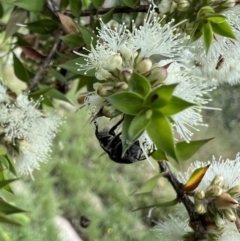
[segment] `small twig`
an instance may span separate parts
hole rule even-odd
[[[111,10],[113,10],[113,13],[129,13],[142,12],[146,12],[149,10],[149,6],[151,5],[141,5],[134,8],[132,8],[125,6],[119,6],[112,8],[93,9],[89,10],[85,10],[81,11],[80,15],[81,17],[86,16],[97,15],[101,15],[105,14]],[[64,14],[68,15],[69,16],[74,17],[71,12],[71,11],[66,10]],[[159,12],[158,8],[155,8],[156,13],[158,10]]]
[[[33,78],[31,79],[29,87],[26,89],[26,93],[27,92],[33,89],[38,83],[42,77],[42,76],[46,70],[49,66],[56,51],[59,45],[61,39],[60,39],[62,35],[62,30],[58,30],[58,32],[55,38],[55,41],[53,46],[50,52],[41,65]]]
[[[165,172],[166,174],[165,176],[171,184],[177,194],[179,200],[182,202],[186,209],[188,213],[190,220],[190,224],[192,228],[193,228],[195,232],[195,236],[196,240],[199,240],[203,238],[206,234],[206,230],[203,223],[203,217],[195,212],[194,209],[194,205],[193,203],[186,194],[181,191],[182,189],[182,183],[179,182],[176,177],[171,171],[168,165],[167,161],[160,161],[162,162],[158,162],[161,172]]]

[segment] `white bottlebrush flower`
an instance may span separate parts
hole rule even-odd
[[[191,164],[187,172],[179,173],[178,176],[179,181],[183,183],[186,183],[193,172],[195,170],[198,168],[203,167],[209,164],[211,164],[209,168],[198,186],[195,190],[206,190],[209,186],[213,179],[216,175],[220,175],[223,177],[224,183],[225,186],[230,188],[236,185],[240,185],[240,153],[238,153],[235,160],[228,160],[230,159],[224,160],[220,158],[218,161],[215,157],[213,157],[211,162],[203,162],[197,161]]]
[[[58,128],[61,123],[60,118],[56,117],[49,117],[44,115],[40,110],[36,109],[39,105],[41,100],[37,101],[29,100],[26,95],[19,95],[16,100],[13,104],[7,104],[0,108],[0,124],[2,127],[6,137],[15,144],[17,139],[19,142],[19,155],[20,156],[16,157],[17,163],[17,171],[21,174],[30,174],[35,169],[39,169],[39,163],[45,161],[49,158],[49,154],[51,150],[52,141],[56,134]]]
[[[87,71],[94,69],[96,78],[100,80],[115,79],[119,79],[114,70],[118,69],[122,74],[125,70],[132,73],[134,71],[133,67],[139,68],[133,64],[138,63],[147,58],[158,55],[158,59],[164,58],[171,58],[175,61],[187,62],[186,58],[183,59],[181,52],[185,49],[184,43],[189,37],[180,37],[177,31],[177,25],[172,26],[174,21],[174,20],[161,26],[162,19],[154,16],[154,11],[149,11],[143,24],[138,29],[133,22],[133,29],[131,33],[124,24],[120,25],[112,30],[110,25],[106,25],[102,22],[99,32],[96,47],[91,46],[91,49],[88,54],[76,53],[85,58],[86,64],[79,64],[79,70],[88,72]],[[136,56],[138,59],[136,62]]]
[[[205,53],[204,47],[201,39],[194,43],[195,47],[195,56],[193,59],[197,67],[194,71],[198,74],[209,79],[211,81],[208,81],[209,85],[218,85],[222,83],[228,83],[232,85],[236,84],[240,82],[240,73],[238,68],[240,56],[240,41],[239,43],[240,35],[240,31],[239,27],[240,19],[240,6],[238,4],[232,8],[224,13],[228,21],[232,28],[237,40],[235,40],[220,36],[215,34],[215,36],[213,43],[210,48],[207,55]],[[213,78],[216,81],[212,81]]]
[[[184,240],[183,237],[184,236],[193,231],[189,225],[189,221],[188,219],[184,219],[175,215],[169,215],[169,216],[166,220],[159,223],[155,226],[154,231],[156,232],[156,236],[159,237],[159,240],[170,241],[182,241]]]
[[[213,88],[209,88],[208,84],[202,79],[195,76],[190,75],[190,71],[184,71],[180,69],[184,67],[176,62],[171,64],[167,69],[168,74],[166,80],[162,83],[167,84],[171,84],[178,83],[178,84],[173,93],[173,95],[191,103],[195,104],[195,106],[186,109],[170,117],[174,120],[173,126],[176,130],[180,137],[186,141],[190,141],[193,134],[192,130],[197,130],[198,126],[208,126],[203,123],[203,117],[201,113],[201,109],[208,108],[204,106],[211,100],[209,97],[205,97],[209,92],[213,90]]]

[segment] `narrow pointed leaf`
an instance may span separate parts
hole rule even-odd
[[[95,46],[96,44],[96,40],[97,38],[95,34],[88,29],[82,26],[79,26],[81,33],[83,37],[85,43],[87,47],[87,49],[91,50],[89,49],[91,49],[91,45]]]
[[[214,138],[210,138],[208,139],[198,140],[192,141],[188,143],[184,141],[180,142],[179,141],[176,145],[176,151],[178,158],[179,161],[181,162],[187,160],[193,156],[200,148],[208,142]]]
[[[82,44],[82,40],[80,36],[76,34],[69,34],[67,35],[61,37],[61,38],[63,42],[71,48],[74,48],[80,46]]]
[[[151,110],[147,110],[146,112],[145,110],[139,113],[139,114],[135,116],[131,123],[129,127],[128,133],[129,141],[130,143],[134,143],[142,134],[146,129],[151,120],[152,112]]]
[[[122,125],[122,133],[121,137],[122,141],[122,149],[123,151],[122,156],[123,156],[130,146],[129,144],[128,131],[130,124],[134,117],[135,116],[130,115],[126,115],[125,113],[124,118]]]
[[[6,215],[4,213],[0,213],[0,222],[2,223],[6,223],[15,225],[19,226],[21,224],[17,222],[16,221],[11,219]]]
[[[170,124],[166,117],[164,116],[160,113],[154,110],[151,121],[149,124],[147,128],[147,132],[151,139],[157,147],[159,149],[163,151],[168,155],[177,160],[177,158],[175,152],[174,143],[171,125]]]
[[[71,11],[74,17],[79,17],[80,15],[81,8],[82,6],[82,1],[80,0],[69,0],[70,6]]]
[[[211,22],[216,23],[221,23],[225,21],[226,21],[227,18],[225,18],[227,17],[220,14],[214,14],[211,18],[211,15],[208,15],[207,17]]]
[[[177,85],[178,84],[175,84],[171,85],[163,85],[157,88],[152,91],[146,96],[144,104],[147,106],[151,106],[150,107],[155,109],[156,108],[158,109],[164,106],[169,102],[172,97],[173,92]]]
[[[211,25],[213,32],[219,35],[230,38],[235,39],[236,39],[236,37],[231,27],[226,20],[224,22],[220,23],[213,23],[212,21]]]
[[[58,16],[60,20],[63,31],[67,34],[78,34],[80,31],[78,27],[72,18],[66,15],[59,13],[58,12]]]
[[[186,184],[183,185],[182,190],[185,192],[190,192],[197,188],[205,174],[206,174],[207,171],[210,166],[210,164],[204,167],[199,168],[195,170],[194,171],[191,175],[189,179],[186,183]]]
[[[113,8],[105,14],[101,16],[101,18],[104,23],[108,23],[112,18],[113,20],[114,8]]]
[[[17,180],[19,179],[10,179],[6,180],[0,181],[0,189],[4,187],[12,182],[16,181]]]
[[[29,82],[30,78],[32,75],[25,67],[23,64],[13,52],[13,62],[14,72],[17,78],[25,82]]]
[[[17,23],[24,23],[27,17],[27,11],[26,11],[22,9],[16,9],[16,10],[12,12],[9,20],[6,26],[5,32],[4,41],[9,37],[16,33],[20,27],[20,26],[17,25]]]
[[[44,6],[45,0],[36,0],[32,1],[26,0],[17,0],[14,2],[9,3],[19,7],[31,12],[40,12],[42,11]]]
[[[167,158],[165,154],[165,152],[161,151],[163,150],[158,149],[154,151],[151,155],[152,158],[158,161],[168,160],[167,159]]]
[[[191,35],[190,40],[189,42],[191,43],[199,39],[202,35],[202,23],[203,22],[199,21],[195,24],[195,26],[192,31]]]
[[[60,67],[67,70],[71,72],[79,75],[90,76],[95,76],[95,69],[92,69],[88,71],[84,70],[80,70],[82,69],[80,65],[86,65],[86,62],[83,57],[78,57],[80,58],[76,58],[64,63],[58,66]]]
[[[195,104],[188,102],[182,99],[175,96],[172,96],[171,100],[163,107],[159,109],[159,110],[163,115],[168,116],[174,115],[190,107],[195,106]]]
[[[11,214],[23,212],[27,212],[26,211],[19,208],[8,203],[3,200],[0,200],[0,212],[6,214]]]
[[[100,7],[101,7],[101,6],[104,2],[104,0],[91,0],[92,3],[96,9]]]
[[[137,5],[139,2],[139,0],[123,0],[121,1],[129,7],[134,8],[136,5],[137,7]]]
[[[129,81],[129,90],[138,94],[144,97],[150,92],[151,87],[149,81],[141,75],[136,73],[133,73]]]
[[[13,161],[11,156],[9,155],[5,155],[5,157],[7,161],[9,166],[9,170],[13,175],[17,176],[16,169],[15,171],[15,166],[13,165]]]
[[[159,203],[154,204],[147,206],[143,207],[139,207],[139,208],[133,210],[133,211],[137,211],[138,210],[151,208],[156,207],[167,207],[174,206],[179,203],[178,199],[176,198],[170,201]]]
[[[134,191],[131,195],[142,194],[144,194],[152,192],[155,187],[156,186],[159,179],[161,177],[165,174],[163,173],[159,173],[161,174],[158,174],[146,181],[138,190]]]
[[[62,93],[59,91],[55,89],[53,89],[49,90],[47,93],[46,91],[46,95],[52,98],[64,101],[69,103],[72,104],[70,100]]]
[[[139,95],[131,92],[123,91],[118,93],[117,93],[110,96],[106,98],[111,105],[115,108],[121,112],[125,114],[132,115],[136,115],[141,111],[142,111],[143,102],[143,98]]]
[[[203,30],[204,44],[206,52],[208,52],[208,51],[213,40],[213,33],[211,25],[209,22],[210,21],[205,20],[204,24],[203,25]]]
[[[59,28],[59,24],[56,22],[52,20],[48,19],[42,19],[42,20],[31,22],[27,24],[27,28],[33,32],[35,33],[42,34],[52,34],[53,32],[54,31]]]

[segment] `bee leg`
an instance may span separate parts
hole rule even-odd
[[[113,135],[114,137],[115,135],[115,131],[120,124],[122,123],[124,118],[123,118],[115,124],[109,131],[109,134]]]

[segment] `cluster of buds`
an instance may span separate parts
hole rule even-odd
[[[235,210],[239,205],[237,200],[240,196],[240,185],[237,185],[231,188],[224,186],[224,178],[220,175],[216,175],[208,187],[205,191],[199,190],[195,192],[194,196],[195,212],[201,214],[206,214],[218,227],[222,227],[226,222],[235,222],[236,220]]]

